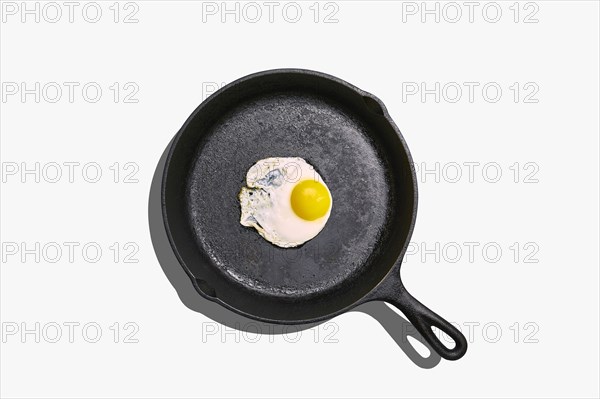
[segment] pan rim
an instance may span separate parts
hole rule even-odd
[[[161,208],[166,234],[170,245],[178,261],[192,282],[197,292],[203,297],[245,317],[263,322],[287,325],[294,325],[314,323],[327,320],[346,312],[363,303],[380,299],[377,295],[378,288],[394,273],[399,273],[400,267],[415,227],[418,204],[418,189],[415,169],[411,153],[401,132],[389,114],[386,107],[380,99],[370,93],[365,91],[338,77],[317,71],[299,68],[278,68],[257,72],[244,76],[229,83],[216,91],[210,96],[199,104],[186,120],[171,141],[162,174],[161,185]],[[374,100],[382,110],[382,115],[393,130],[398,138],[403,150],[406,154],[409,163],[410,177],[413,189],[413,207],[405,240],[395,262],[391,264],[389,270],[369,292],[355,302],[327,314],[304,319],[275,319],[249,313],[233,306],[219,298],[208,295],[196,285],[196,277],[187,266],[178,249],[169,222],[166,201],[166,192],[168,171],[178,143],[190,124],[200,112],[224,92],[242,83],[255,79],[278,74],[292,74],[309,75],[328,80],[352,90],[362,96]]]

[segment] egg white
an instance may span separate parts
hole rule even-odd
[[[296,215],[291,206],[291,196],[293,188],[300,182],[304,180],[316,180],[323,184],[332,199],[329,189],[319,174],[304,159],[297,157],[274,157],[260,160],[249,169],[246,176],[246,187],[242,188],[239,194],[241,209],[240,223],[245,226],[255,228],[261,236],[271,243],[284,248],[296,247],[315,237],[324,227],[331,213],[333,200],[326,214],[322,217],[312,221],[305,220]]]

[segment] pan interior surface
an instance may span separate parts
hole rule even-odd
[[[211,105],[193,115],[183,129],[167,173],[165,197],[169,228],[180,257],[199,290],[241,312],[259,318],[292,322],[322,317],[352,304],[371,290],[385,275],[396,260],[409,234],[412,217],[414,192],[407,176],[409,160],[396,133],[377,107],[348,87],[328,86],[317,77],[289,79],[273,76],[254,86],[251,81],[218,93]],[[314,167],[323,178],[332,193],[333,206],[330,218],[324,228],[316,237],[297,248],[279,248],[266,241],[253,229],[241,225],[238,195],[250,167],[259,160],[271,157],[301,157]]]
[[[264,96],[241,104],[211,128],[210,134],[199,153],[189,179],[188,208],[192,227],[199,244],[210,254],[214,263],[225,275],[262,294],[287,297],[292,296],[305,296],[334,289],[340,283],[360,272],[378,241],[386,221],[389,207],[389,187],[386,181],[385,169],[373,146],[365,135],[361,126],[335,107],[318,98],[301,93],[282,93]],[[330,188],[334,204],[330,218],[321,233],[300,248],[279,248],[267,242],[253,229],[241,226],[238,194],[245,181],[247,171],[256,161],[269,157],[301,157],[315,167]]]

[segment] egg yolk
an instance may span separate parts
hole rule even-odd
[[[325,216],[330,208],[331,202],[331,198],[327,189],[322,183],[312,180],[304,180],[297,184],[292,191],[291,198],[291,205],[294,212],[301,218],[305,220],[312,221]]]

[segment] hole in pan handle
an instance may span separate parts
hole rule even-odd
[[[408,319],[431,346],[439,355],[448,360],[455,360],[459,359],[466,353],[467,347],[467,341],[463,334],[455,327],[450,323],[424,305],[411,295],[404,287],[400,279],[399,270],[395,268],[377,292],[377,298],[393,305],[405,314]],[[436,327],[448,335],[455,343],[454,347],[448,348],[433,331],[432,327]]]

